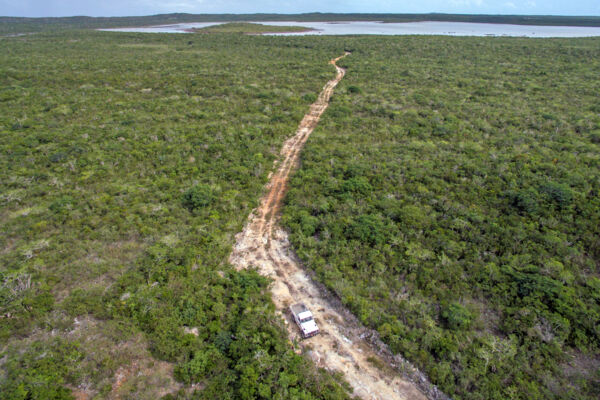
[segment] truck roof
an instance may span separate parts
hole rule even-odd
[[[305,311],[298,314],[297,315],[300,320],[303,320],[307,318],[312,318],[312,313],[309,311]]]

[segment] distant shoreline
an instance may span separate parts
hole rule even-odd
[[[70,29],[101,29],[125,27],[134,27],[199,22],[271,22],[280,21],[317,22],[370,21],[380,21],[384,23],[419,22],[459,22],[501,24],[542,26],[600,27],[600,16],[505,15],[447,14],[436,13],[424,14],[368,14],[364,13],[346,14],[324,13],[284,14],[191,14],[178,13],[146,16],[112,17],[90,17],[84,16],[33,18],[0,16],[0,33],[13,33],[26,31],[48,31]]]

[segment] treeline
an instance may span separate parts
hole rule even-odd
[[[471,38],[353,38],[350,55],[339,62],[348,69],[329,107],[302,154],[301,167],[292,179],[283,218],[297,252],[309,268],[366,324],[378,330],[384,341],[422,368],[439,387],[454,399],[597,399],[600,395],[600,105],[598,95],[600,81],[594,71],[600,67],[599,39],[551,40]]]

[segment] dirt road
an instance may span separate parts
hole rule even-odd
[[[304,145],[326,108],[335,87],[344,76],[345,70],[337,66],[336,62],[347,54],[330,61],[337,71],[336,77],[328,82],[301,122],[295,135],[284,143],[278,167],[267,185],[267,192],[261,200],[260,206],[251,214],[244,230],[236,236],[236,243],[229,261],[239,269],[255,266],[262,274],[273,278],[272,290],[274,303],[286,320],[290,339],[299,339],[299,333],[286,310],[289,305],[296,302],[304,302],[313,312],[321,331],[320,335],[300,342],[300,347],[321,367],[335,371],[341,371],[354,389],[354,394],[363,399],[426,399],[425,392],[432,398],[441,398],[437,390],[429,385],[421,374],[398,357],[394,357],[373,332],[361,326],[353,315],[321,285],[313,281],[309,272],[305,270],[290,246],[286,232],[277,226],[283,198],[286,192],[290,172],[298,165],[299,155]],[[412,379],[407,378],[398,372],[397,367],[405,370]]]

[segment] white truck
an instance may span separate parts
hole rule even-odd
[[[303,338],[308,338],[316,335],[319,333],[319,329],[317,326],[312,314],[308,308],[302,303],[298,303],[290,306],[290,310],[293,317],[296,323],[299,327],[301,331]]]

